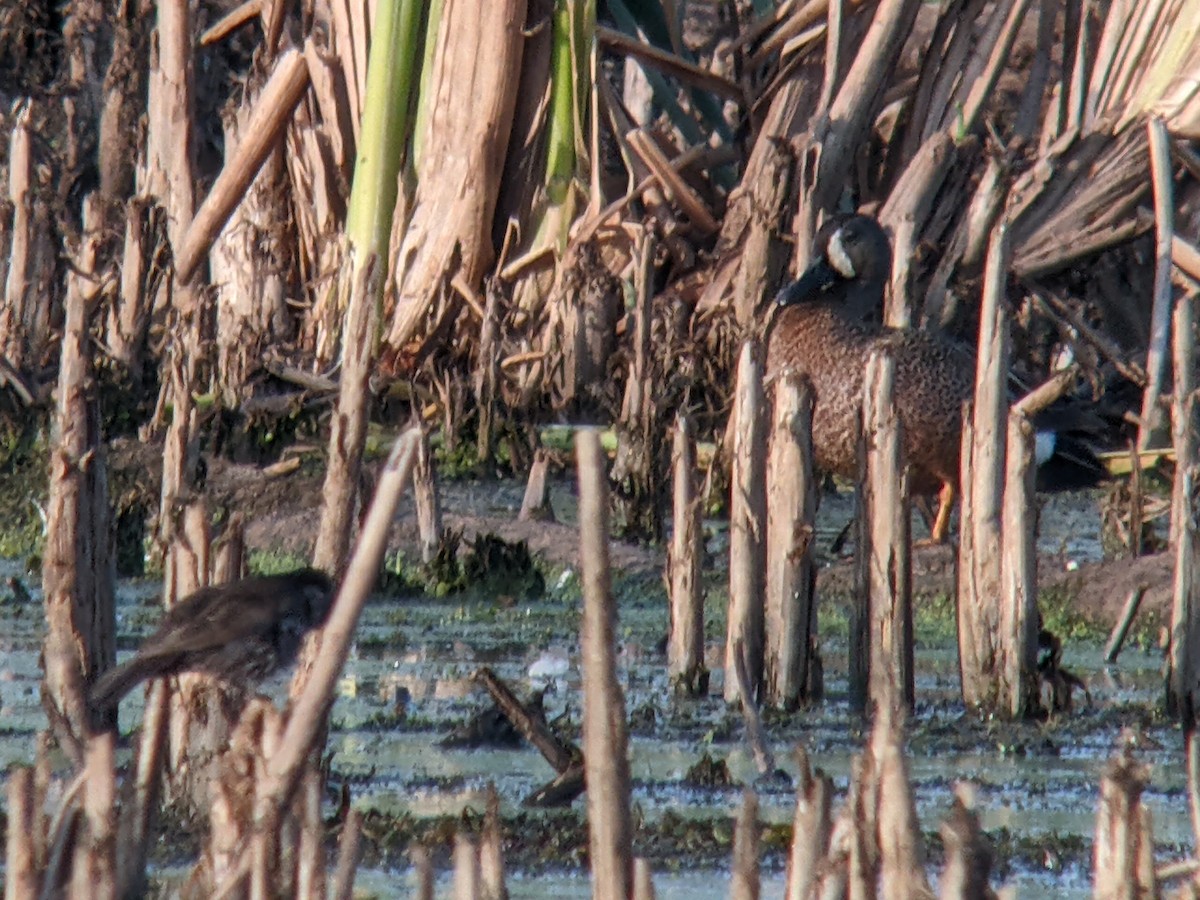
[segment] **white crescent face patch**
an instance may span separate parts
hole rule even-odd
[[[856,277],[855,267],[844,246],[842,238],[842,231],[840,227],[831,237],[827,246],[826,255],[831,266],[843,277],[847,279],[852,279]]]

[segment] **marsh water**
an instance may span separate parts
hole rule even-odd
[[[547,715],[579,723],[580,687],[577,646],[578,576],[570,566],[548,569],[542,596],[498,596],[475,590],[445,597],[379,595],[368,605],[333,713],[331,784],[348,783],[354,804],[411,822],[482,810],[487,785],[495,784],[506,820],[521,828],[521,800],[551,779],[553,772],[534,749],[444,749],[437,741],[489,703],[470,675],[486,664],[521,693],[544,689]],[[1161,652],[1126,649],[1116,667],[1105,668],[1098,639],[1066,642],[1063,664],[1086,681],[1092,698],[1071,715],[1048,723],[999,724],[966,717],[957,698],[957,672],[952,630],[919,626],[916,662],[918,707],[910,725],[907,752],[922,830],[933,836],[960,780],[972,782],[983,827],[1001,850],[996,883],[1015,884],[1021,896],[1088,897],[1090,851],[1100,775],[1124,726],[1138,733],[1139,758],[1152,766],[1148,793],[1160,863],[1181,855],[1191,842],[1179,732],[1153,711],[1161,690]],[[649,826],[666,818],[704,820],[721,850],[666,854],[648,845],[659,897],[719,897],[728,895],[727,840],[743,784],[755,783],[757,772],[743,740],[741,718],[720,700],[720,672],[715,670],[709,698],[693,702],[672,700],[659,643],[667,628],[662,579],[645,573],[628,579],[617,572],[621,677],[631,718],[635,820]],[[815,709],[766,719],[780,768],[794,773],[789,748],[803,743],[815,764],[834,778],[836,809],[847,787],[851,759],[864,740],[864,724],[847,710],[845,619],[833,603],[821,612],[827,700]],[[28,762],[43,719],[38,699],[40,606],[11,600],[0,607],[3,661],[0,671],[0,763]],[[1069,566],[1100,554],[1096,497],[1086,494],[1055,498],[1042,513],[1041,550]],[[590,887],[577,858],[510,864],[510,891],[517,897],[590,897]],[[122,582],[118,610],[120,653],[128,653],[156,619],[156,581]],[[410,877],[401,847],[369,854],[358,887],[381,897],[407,896]],[[449,487],[445,502],[516,515],[521,486],[499,483]],[[757,785],[763,821],[790,823],[794,796],[784,782]],[[683,776],[705,754],[726,762],[736,784],[717,788],[691,786]],[[823,502],[820,541],[825,548],[850,513],[845,497]],[[783,851],[768,845],[763,868],[765,897],[783,896]],[[725,626],[715,589],[709,603],[708,643],[713,667]],[[561,521],[572,518],[571,487],[559,484],[552,498]],[[139,696],[122,706],[122,728],[131,730],[140,719]],[[17,562],[0,561],[0,577],[20,577],[38,593]],[[722,526],[709,527],[712,559],[722,557]],[[930,852],[931,875],[940,867],[940,850]]]

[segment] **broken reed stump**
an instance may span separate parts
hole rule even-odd
[[[862,411],[862,433],[865,467],[860,477],[866,520],[859,526],[863,538],[855,552],[865,558],[866,582],[856,585],[858,608],[867,610],[869,629],[868,702],[874,710],[912,709],[914,702],[911,546],[911,519],[902,430],[894,402],[896,365],[893,355],[873,350],[866,363]]]
[[[932,895],[924,871],[922,838],[902,749],[903,734],[899,719],[884,707],[879,711],[866,749],[852,760],[850,788],[832,828],[827,823],[828,782],[816,790],[809,788],[815,803],[803,820],[808,831],[801,831],[799,810],[793,839],[806,842],[804,849],[793,845],[788,898],[849,897],[925,898]],[[826,833],[830,839],[822,857],[813,862],[813,852],[819,852]],[[811,885],[807,894],[794,893],[804,883]]]
[[[35,804],[34,770],[27,766],[16,766],[10,770],[7,784],[5,871],[5,900],[23,900],[38,896],[39,873],[44,867],[44,859],[40,858],[39,847],[44,847],[44,840],[38,840],[45,830],[44,813]]]
[[[545,448],[539,447],[534,452],[533,458],[521,507],[518,516],[518,521],[543,521],[552,522],[557,521],[549,499],[548,465],[549,457]]]
[[[994,854],[975,814],[975,792],[966,782],[955,785],[955,799],[950,811],[939,827],[945,854],[945,865],[939,880],[939,895],[946,900],[969,900],[993,897],[989,885]]]
[[[1008,414],[1005,479],[1001,528],[1001,575],[1003,590],[1001,597],[1000,629],[996,636],[996,645],[1000,655],[996,703],[1012,718],[1036,716],[1042,708],[1037,665],[1039,618],[1037,600],[1037,575],[1035,501],[1035,434],[1031,423],[1020,408],[1014,407]]]
[[[1196,480],[1200,469],[1194,461],[1177,460],[1175,500],[1182,506],[1177,516],[1180,530],[1175,550],[1172,609],[1167,658],[1166,699],[1167,713],[1181,722],[1186,732],[1195,726],[1200,698],[1196,693],[1200,682],[1200,603],[1200,494]]]
[[[1175,385],[1172,402],[1172,434],[1176,457],[1171,516],[1171,534],[1175,555],[1172,610],[1166,688],[1166,710],[1182,722],[1185,730],[1190,731],[1196,722],[1196,687],[1200,682],[1200,625],[1196,620],[1200,602],[1200,498],[1197,494],[1197,473],[1200,469],[1200,445],[1195,372],[1196,354],[1192,338],[1194,293],[1177,301],[1174,318],[1175,332],[1174,347]]]
[[[115,663],[114,562],[109,525],[110,515],[105,454],[97,393],[92,366],[89,329],[98,294],[99,223],[102,216],[98,196],[92,193],[84,200],[84,230],[68,280],[54,421],[55,445],[51,451],[45,549],[43,553],[42,576],[47,629],[43,648],[44,670],[44,703],[57,709],[51,719],[61,743],[76,765],[83,763],[79,751],[73,749],[85,740],[92,726],[86,700],[86,685]],[[94,723],[101,728],[116,725],[114,721]]]
[[[97,900],[118,900],[116,844],[116,792],[115,733],[110,730],[90,736],[86,746],[84,771],[86,780],[82,801],[86,834],[76,836],[72,895]]]
[[[786,881],[786,897],[790,900],[807,900],[811,895],[811,888],[815,884],[818,864],[824,859],[828,851],[831,832],[831,804],[833,789],[831,779],[818,769],[815,773],[811,770],[807,753],[802,747],[797,747],[796,755],[798,773],[796,783],[796,805],[793,822],[793,839],[789,854]]]
[[[634,274],[633,347],[620,415],[615,428],[618,444],[609,480],[613,488],[613,507],[621,534],[658,541],[663,533],[664,458],[661,447],[663,395],[655,390],[654,376],[662,367],[655,364],[652,346],[655,238],[650,228],[642,228],[637,236]]]
[[[354,511],[360,477],[370,405],[369,379],[372,373],[374,350],[379,329],[379,303],[385,266],[381,265],[377,256],[343,267],[335,289],[339,296],[338,308],[345,309],[342,333],[342,365],[337,408],[331,423],[328,460],[322,491],[322,511],[313,560],[314,566],[335,575],[343,572],[354,528]],[[309,661],[306,657],[300,665],[307,667]]]
[[[812,433],[813,391],[806,379],[789,369],[774,384],[774,408],[765,480],[772,486],[767,501],[766,560],[766,656],[764,664],[764,703],[789,711],[819,698],[822,690],[818,652],[818,624],[815,592],[816,566],[812,555],[818,490],[813,469]]]
[[[1187,513],[1187,499],[1181,495],[1182,482],[1178,475],[1182,468],[1197,461],[1198,441],[1200,434],[1200,423],[1197,416],[1196,350],[1194,340],[1194,305],[1197,295],[1192,292],[1177,301],[1173,317],[1173,357],[1174,379],[1171,408],[1172,443],[1175,451],[1176,473],[1173,489],[1170,535],[1171,547],[1178,545],[1183,527],[1183,518]]]
[[[1007,389],[1010,340],[1007,315],[1003,299],[1009,259],[1008,226],[1002,219],[991,232],[986,262],[977,359],[974,400],[964,412],[960,484],[961,508],[957,601],[960,669],[963,699],[967,707],[984,713],[1010,714],[1008,705],[999,693],[996,638],[1001,626],[1001,529]]]
[[[1155,275],[1146,363],[1147,380],[1143,395],[1138,427],[1137,450],[1146,449],[1154,432],[1161,422],[1162,416],[1159,400],[1165,372],[1172,313],[1171,309],[1174,290],[1172,279],[1172,247],[1175,229],[1174,166],[1171,158],[1170,139],[1165,122],[1157,116],[1151,116],[1146,122],[1156,227]]]
[[[708,691],[709,675],[704,663],[704,594],[700,579],[703,548],[701,504],[697,488],[694,424],[686,412],[681,411],[677,416],[673,434],[673,501],[672,508],[673,528],[668,559],[670,602],[670,631],[668,643],[668,674],[675,693],[684,696],[704,696]]]
[[[629,896],[632,886],[632,829],[630,815],[630,783],[626,715],[623,695],[617,678],[615,637],[616,609],[610,582],[607,480],[604,455],[596,430],[581,430],[575,438],[579,476],[579,508],[583,602],[581,633],[584,767],[586,775],[590,857],[594,896],[616,899]]]
[[[758,799],[754,789],[747,787],[743,789],[742,802],[735,823],[733,846],[731,900],[758,900],[761,889],[759,855],[759,842]]]
[[[1141,795],[1149,779],[1148,767],[1134,760],[1127,744],[1109,764],[1101,781],[1094,847],[1093,889],[1096,900],[1121,900],[1125,898],[1158,897],[1153,859],[1153,836],[1150,810],[1142,803]]]
[[[751,339],[743,343],[738,363],[733,411],[734,435],[731,473],[729,606],[725,656],[724,700],[729,704],[739,700],[735,675],[736,649],[739,642],[743,645],[753,695],[757,698],[762,688],[765,628],[763,597],[765,554],[763,537],[765,522],[765,432],[763,420],[762,356],[757,342]]]
[[[633,900],[655,900],[655,891],[653,883],[652,871],[648,860],[638,856],[634,861],[634,879]]]
[[[417,519],[419,548],[422,563],[430,564],[438,553],[443,533],[442,513],[438,486],[428,434],[422,427],[417,452],[417,460],[413,475],[413,488]]]
[[[214,585],[226,584],[244,578],[248,573],[245,542],[245,518],[243,512],[237,511],[230,516],[220,537],[213,543],[211,567],[212,571],[210,583]]]
[[[877,713],[869,749],[873,759],[874,776],[877,780],[877,809],[875,818],[879,859],[879,876],[884,887],[883,896],[893,898],[922,898],[931,895],[925,873],[924,842],[916,812],[915,803],[903,750],[903,716],[881,707]]]

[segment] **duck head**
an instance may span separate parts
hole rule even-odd
[[[838,296],[850,305],[864,305],[877,307],[882,303],[884,290],[891,268],[891,246],[887,234],[876,220],[864,215],[855,215],[847,218],[831,220],[822,227],[816,238],[817,257],[799,279],[782,289],[776,297],[776,306],[788,306],[803,302]]]

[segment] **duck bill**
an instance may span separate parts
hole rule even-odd
[[[782,307],[792,305],[817,298],[840,280],[840,276],[830,265],[823,255],[803,273],[800,278],[784,288],[776,295],[775,304]]]

